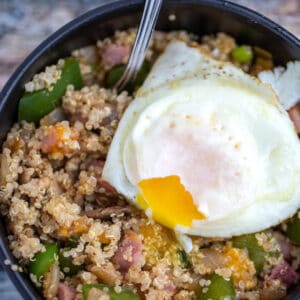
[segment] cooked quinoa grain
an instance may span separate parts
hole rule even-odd
[[[45,299],[72,300],[110,299],[112,295],[129,294],[132,299],[155,299],[195,300],[202,293],[209,293],[216,275],[230,283],[235,291],[235,299],[280,299],[285,296],[289,286],[297,281],[300,262],[300,247],[285,236],[289,223],[248,237],[263,256],[253,257],[253,244],[238,247],[234,240],[191,237],[192,252],[186,253],[173,232],[152,220],[131,204],[101,177],[109,147],[122,115],[133,98],[132,93],[106,88],[107,73],[116,65],[126,64],[136,35],[136,28],[125,31],[117,31],[113,36],[83,48],[73,51],[72,55],[78,62],[84,86],[77,90],[70,84],[61,100],[61,106],[42,118],[39,125],[22,121],[11,128],[3,145],[0,157],[0,198],[1,212],[7,223],[11,250],[18,262],[18,267],[7,260],[3,263],[11,266],[13,270],[29,272],[29,277],[40,289]],[[230,61],[247,72],[255,73],[257,69],[266,68],[258,60],[245,63],[234,62],[230,53],[238,46],[234,38],[223,33],[200,38],[184,31],[154,32],[146,58],[151,66],[170,41],[178,39],[219,60]],[[63,58],[55,65],[47,67],[24,86],[27,93],[43,89],[50,90],[61,77],[61,70],[64,63]],[[48,268],[36,270],[31,264],[42,258],[45,266],[51,254],[52,260]],[[55,245],[56,252],[52,256],[49,245]],[[258,258],[263,265],[262,271],[258,271]],[[268,57],[269,67],[272,58]]]
[[[60,79],[61,75],[61,70],[64,64],[64,60],[62,59],[60,60],[59,60],[57,64],[52,66],[46,67],[45,71],[35,75],[31,81],[25,84],[25,88],[26,92],[31,92],[43,89],[51,90],[51,89],[56,82]]]

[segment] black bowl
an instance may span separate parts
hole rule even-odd
[[[10,78],[0,94],[0,143],[2,143],[9,129],[16,120],[18,101],[23,92],[24,85],[36,73],[59,58],[68,55],[70,51],[110,35],[117,29],[124,29],[137,26],[140,18],[144,0],[111,0],[105,1],[97,8],[75,19],[53,34],[30,54]],[[276,65],[285,63],[291,60],[300,60],[300,41],[294,36],[278,25],[259,14],[246,8],[227,1],[215,0],[171,0],[164,3],[157,24],[157,29],[168,31],[178,29],[184,29],[199,35],[214,33],[221,31],[228,33],[235,37],[239,43],[245,43],[260,46],[272,52]],[[13,271],[3,263],[8,258],[12,263],[16,263],[9,249],[6,226],[3,220],[1,220],[0,231],[0,262],[14,284],[25,299],[42,299],[26,275]],[[300,299],[300,291],[294,290],[286,299]],[[176,15],[176,21],[169,21],[168,17],[171,13]]]

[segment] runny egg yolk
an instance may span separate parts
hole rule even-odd
[[[172,175],[167,177],[157,178],[152,178],[143,180],[138,183],[139,188],[141,192],[137,196],[137,201],[141,208],[145,210],[150,209],[151,211],[152,218],[159,223],[171,229],[175,229],[176,225],[179,225],[187,227],[191,227],[193,220],[205,219],[206,217],[203,213],[199,212],[193,201],[192,195],[188,192],[180,181],[180,176]]]

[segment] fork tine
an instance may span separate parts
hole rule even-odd
[[[123,89],[127,84],[135,79],[138,72],[144,60],[148,47],[157,19],[160,8],[163,0],[145,0],[145,4],[141,20],[135,40],[133,46],[129,59],[124,72],[119,80],[114,87],[119,91]]]

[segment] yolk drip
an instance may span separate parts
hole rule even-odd
[[[189,193],[181,183],[179,176],[173,175],[161,178],[154,178],[143,180],[138,183],[141,193],[137,195],[137,202],[144,210],[151,209],[152,213],[152,218],[159,223],[169,228],[174,229],[176,225],[180,225],[188,227],[192,226],[192,221],[206,218],[204,214],[198,211],[193,201],[192,195]]]

